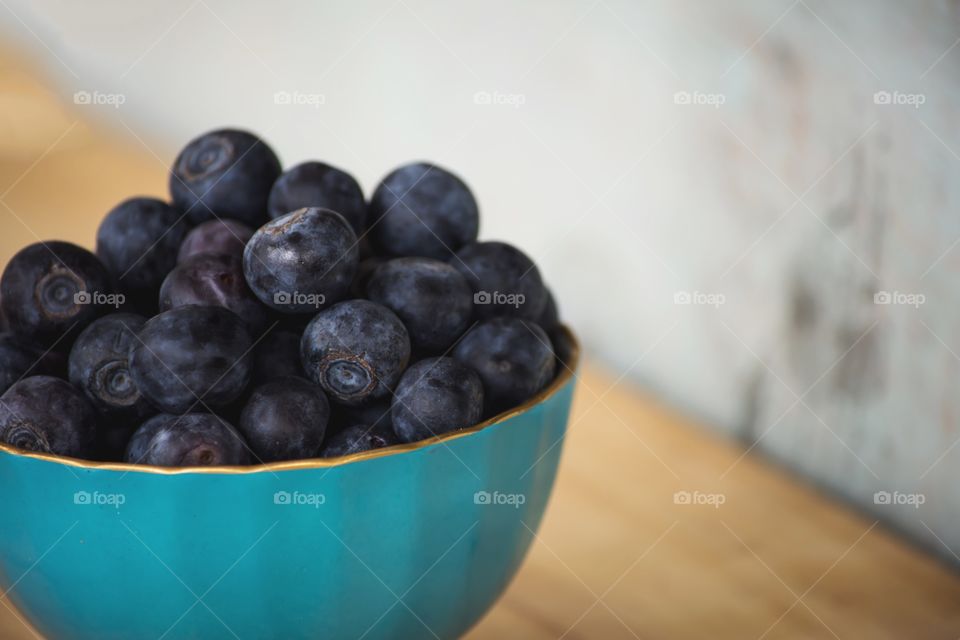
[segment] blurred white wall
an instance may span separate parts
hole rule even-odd
[[[188,138],[208,128],[235,124],[263,133],[289,165],[308,158],[324,159],[354,172],[368,192],[392,166],[418,157],[453,167],[471,184],[481,203],[483,237],[508,239],[532,253],[592,354],[717,426],[786,462],[916,536],[949,558],[960,552],[960,427],[959,182],[960,12],[952,2],[782,0],[770,2],[514,2],[450,3],[413,0],[338,3],[199,0],[130,3],[5,0],[0,12],[7,34],[42,56],[68,102],[77,91],[90,93],[84,114],[141,140],[166,162]],[[875,503],[877,491],[925,496],[921,507]],[[658,463],[638,443],[638,465]],[[893,304],[874,304],[880,291],[890,291]],[[703,304],[675,304],[682,291]],[[280,91],[294,104],[277,104]]]

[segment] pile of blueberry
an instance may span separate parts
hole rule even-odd
[[[95,254],[67,242],[34,243],[17,253],[3,271],[0,289],[3,330],[0,339],[0,441],[24,450],[89,459],[171,466],[237,465],[343,455],[428,438],[471,426],[518,405],[542,390],[554,378],[564,346],[555,303],[533,261],[520,250],[503,242],[478,242],[479,208],[467,185],[447,170],[424,162],[402,166],[385,177],[367,201],[355,178],[322,162],[305,162],[284,172],[275,153],[258,137],[240,130],[217,130],[194,139],[178,154],[170,174],[171,203],[143,196],[126,200],[109,212],[98,229]]]

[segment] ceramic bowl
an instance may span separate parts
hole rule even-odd
[[[568,419],[579,351],[574,336],[562,330],[570,352],[554,383],[527,403],[478,426],[427,441],[330,460],[309,460],[249,467],[223,467],[185,470],[120,464],[102,464],[0,448],[0,588],[33,626],[49,640],[298,638],[454,638],[466,633],[498,599],[520,566],[542,518],[554,481]]]

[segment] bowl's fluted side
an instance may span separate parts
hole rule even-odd
[[[335,466],[238,474],[185,473],[176,475],[76,466],[0,451],[0,586],[40,632],[51,639],[214,638],[453,638],[465,632],[495,601],[519,567],[542,517],[554,481],[574,385],[569,378],[557,390],[524,411],[472,434],[412,450]]]

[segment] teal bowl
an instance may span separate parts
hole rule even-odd
[[[540,524],[554,482],[568,420],[578,354],[575,338],[565,330],[569,351],[565,366],[551,386],[522,406],[468,430],[421,442],[330,460],[311,460],[246,467],[180,469],[97,463],[29,453],[0,445],[0,589],[39,632],[51,640],[151,639],[454,638],[462,635],[490,609],[517,571]]]

